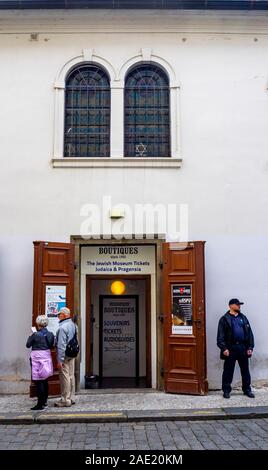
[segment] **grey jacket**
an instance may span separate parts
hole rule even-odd
[[[59,362],[63,363],[65,358],[65,353],[68,342],[72,339],[75,333],[76,328],[77,328],[71,318],[66,318],[68,319],[61,320],[59,324],[59,329],[57,330],[56,337],[57,358]]]

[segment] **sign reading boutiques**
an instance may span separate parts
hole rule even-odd
[[[155,247],[151,245],[98,245],[96,246],[88,246],[82,248],[82,261],[81,268],[82,274],[109,274],[113,275],[128,274],[151,274],[155,273]]]

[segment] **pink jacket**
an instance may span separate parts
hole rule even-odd
[[[30,353],[32,372],[32,379],[33,381],[38,380],[44,380],[53,375],[53,366],[51,354],[50,350],[35,350]]]

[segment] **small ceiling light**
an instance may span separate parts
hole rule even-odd
[[[125,283],[120,280],[115,280],[117,281],[113,281],[111,285],[111,291],[113,295],[123,295],[126,289],[126,287]]]
[[[123,218],[125,217],[125,213],[124,209],[119,207],[120,208],[115,207],[111,209],[110,208],[110,212],[109,214],[110,218]]]

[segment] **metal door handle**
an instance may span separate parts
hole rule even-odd
[[[166,314],[160,314],[158,317],[159,320],[162,324],[164,320],[164,319],[168,317],[167,316]]]

